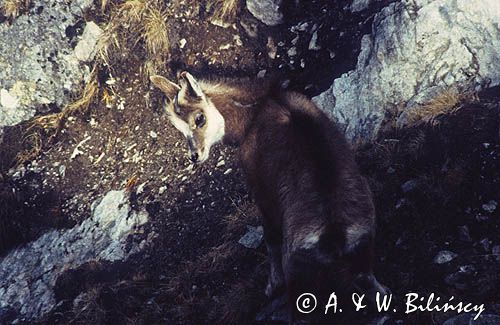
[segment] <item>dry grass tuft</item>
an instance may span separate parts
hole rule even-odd
[[[168,32],[168,27],[166,23],[167,17],[166,12],[159,1],[129,0],[119,5],[117,10],[112,16],[109,23],[99,41],[98,46],[99,59],[108,66],[112,67],[111,61],[114,54],[119,53],[124,53],[122,47],[130,49],[136,47],[142,40],[148,57],[145,61],[143,70],[148,77],[150,73],[156,73],[158,67],[162,66],[170,51]]]
[[[28,10],[30,4],[30,0],[4,0],[3,4],[0,7],[0,11],[10,20],[12,20],[19,16],[22,12]]]
[[[30,145],[31,149],[21,152],[16,159],[19,165],[35,158],[40,154],[43,147],[41,139],[41,134],[52,134],[48,142],[50,144],[62,128],[66,118],[77,113],[86,113],[91,105],[97,97],[99,90],[97,78],[97,68],[95,65],[84,88],[81,96],[75,101],[69,104],[60,112],[37,117],[31,121],[29,126],[26,131],[27,136],[25,137],[27,145]]]
[[[423,123],[434,125],[440,124],[438,118],[444,115],[453,113],[459,109],[459,105],[462,100],[469,97],[469,94],[460,94],[457,89],[450,89],[435,97],[428,103],[412,110],[408,112],[408,121],[410,126],[414,126]]]
[[[74,316],[71,322],[73,324],[97,324],[102,323],[106,318],[106,311],[101,305],[99,299],[101,292],[101,287],[93,287],[82,295],[81,294],[78,303],[74,306],[73,313],[74,311]]]
[[[108,4],[108,0],[101,0],[101,12],[105,12]]]
[[[26,149],[18,153],[15,158],[17,167],[25,163],[34,159],[39,156],[41,152],[43,147],[42,138],[39,132],[28,133],[23,139],[23,143],[30,149]]]
[[[151,61],[153,62],[154,66],[158,66],[162,64],[164,59],[169,52],[169,41],[166,22],[166,14],[159,6],[151,6],[147,12],[145,17],[144,30],[142,36],[145,42],[147,52]]]
[[[239,0],[209,0],[207,7],[213,12],[212,16],[212,20],[216,22],[229,23],[233,23],[238,13],[239,7]]]

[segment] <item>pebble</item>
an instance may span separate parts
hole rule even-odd
[[[496,210],[497,206],[497,202],[493,200],[491,200],[487,203],[482,205],[482,209],[487,212],[489,213],[493,213]]]
[[[225,161],[223,160],[219,160],[221,161],[217,162],[216,166],[217,168],[225,165]]]
[[[183,37],[180,41],[179,39],[179,48],[182,49],[184,48],[187,42],[188,41],[184,38]]]
[[[417,181],[414,179],[407,181],[401,185],[401,188],[404,193],[407,193],[414,190],[417,186]]]
[[[247,232],[239,239],[238,243],[246,247],[246,248],[255,249],[260,246],[263,240],[263,227],[261,226],[255,227],[251,226],[247,226]]]
[[[458,256],[457,254],[447,250],[445,250],[438,252],[438,253],[434,258],[434,263],[439,264],[444,264],[449,262],[456,258]]]
[[[224,172],[224,175],[227,175],[231,173],[232,171],[232,169],[230,168],[228,169]]]
[[[297,48],[294,46],[290,48],[287,52],[288,56],[292,57],[297,55]]]

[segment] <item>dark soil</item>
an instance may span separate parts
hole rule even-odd
[[[146,207],[151,217],[145,233],[151,239],[146,250],[122,263],[92,263],[67,272],[58,282],[56,293],[59,304],[41,323],[113,324],[118,323],[253,323],[256,315],[269,302],[263,293],[268,271],[264,246],[252,251],[236,243],[250,225],[260,225],[259,215],[246,188],[243,175],[235,158],[235,149],[218,146],[213,149],[210,160],[201,166],[191,166],[187,158],[185,141],[163,116],[161,95],[149,85],[141,70],[146,55],[140,44],[115,57],[111,68],[100,66],[101,92],[104,86],[116,93],[108,108],[102,100],[95,101],[88,113],[69,119],[52,146],[45,146],[42,154],[23,168],[27,176],[14,178],[8,171],[16,155],[25,145],[20,141],[27,125],[7,129],[0,151],[0,253],[35,238],[49,228],[69,227],[89,217],[90,204],[109,190],[132,186],[134,207]],[[485,304],[489,311],[500,312],[500,261],[490,250],[500,243],[498,209],[489,214],[481,207],[492,199],[499,203],[499,151],[500,93],[497,89],[483,94],[480,101],[463,103],[456,114],[439,118],[436,126],[423,125],[408,129],[387,131],[374,142],[357,149],[357,160],[373,189],[378,215],[377,254],[376,273],[380,281],[390,287],[398,302],[408,292],[435,293],[444,297],[454,295],[462,300]],[[238,20],[258,27],[257,37],[251,38],[239,23],[227,29],[211,24],[203,6],[194,1],[168,6],[172,52],[163,73],[173,79],[178,69],[187,69],[197,76],[253,76],[263,69],[290,82],[290,88],[314,95],[327,88],[332,80],[355,66],[361,37],[370,30],[374,10],[354,15],[343,10],[351,1],[302,1],[302,8],[286,7],[286,23],[277,27],[264,27],[243,9]],[[446,317],[438,313],[418,313],[408,317],[401,311],[390,315],[392,320],[404,319],[405,323],[418,324],[443,321]],[[457,259],[442,265],[433,264],[433,258],[441,249],[458,253]],[[338,321],[349,324],[366,322],[375,315],[348,315]],[[318,27],[320,51],[308,51],[313,25]],[[277,56],[272,60],[268,54],[268,36],[277,45]],[[287,53],[298,34],[297,54],[291,58]],[[291,27],[306,21],[309,27],[304,31],[290,31]],[[108,13],[89,12],[98,21],[106,21]],[[88,138],[79,148],[82,153],[71,159],[77,144]],[[413,185],[410,191],[403,192],[402,187],[409,180]],[[183,38],[187,41],[185,49],[178,48],[178,41]],[[117,83],[111,87],[104,84],[112,76]],[[241,47],[235,40],[235,34],[242,40]],[[377,6],[385,5],[390,1],[378,1]],[[220,49],[229,43],[229,49]],[[466,226],[469,236],[463,234]]]

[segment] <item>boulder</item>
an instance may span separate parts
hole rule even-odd
[[[108,192],[102,199],[92,203],[92,216],[71,229],[49,231],[34,241],[12,251],[0,260],[0,310],[14,312],[23,318],[29,320],[41,317],[51,310],[55,304],[54,288],[58,277],[68,270],[74,269],[92,260],[111,261],[125,260],[128,256],[140,250],[144,245],[135,243],[131,245],[129,239],[139,227],[148,221],[148,213],[144,211],[135,211],[131,209],[128,194],[125,190]]]
[[[246,3],[248,9],[253,16],[263,23],[269,26],[274,26],[283,23],[283,15],[280,8],[282,0],[247,0]]]
[[[452,87],[480,89],[500,84],[500,37],[500,2],[496,0],[403,0],[389,5],[376,14],[372,27],[372,33],[363,37],[361,43],[361,49],[355,69],[335,79],[330,88],[313,99],[317,105],[327,112],[344,127],[347,137],[354,141],[369,141],[375,137],[388,111],[400,113],[397,123],[403,127],[406,123],[407,112],[424,104],[440,93]]]
[[[84,11],[93,4],[93,0],[80,0],[62,1],[50,0],[46,1],[34,0],[29,12],[18,17],[10,24],[6,21],[0,24],[0,135],[2,127],[14,125],[32,117],[38,111],[49,105],[62,106],[68,102],[70,95],[78,89],[75,85],[79,84],[89,72],[89,67],[80,63],[91,59],[96,47],[99,27],[93,23],[84,23],[83,18]],[[87,25],[79,45],[79,30]]]

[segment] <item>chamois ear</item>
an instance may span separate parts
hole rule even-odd
[[[202,98],[204,95],[202,90],[199,84],[193,76],[189,73],[185,71],[182,71],[180,75],[180,83],[182,88],[186,88],[187,92],[185,93],[191,96],[197,98]]]
[[[167,97],[171,100],[176,96],[179,91],[180,91],[181,87],[165,78],[165,77],[158,75],[152,75],[154,76],[150,76],[150,81],[157,87],[164,92]]]

